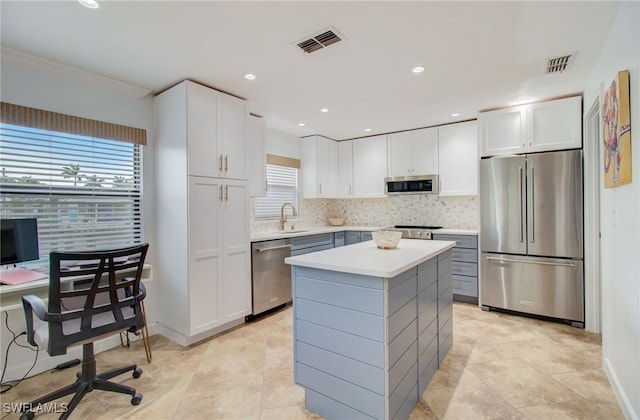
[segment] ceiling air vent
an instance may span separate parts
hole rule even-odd
[[[296,45],[304,51],[304,52],[309,53],[319,50],[342,40],[344,37],[337,32],[333,27],[329,27],[303,40],[296,42]]]
[[[568,66],[572,60],[573,55],[564,55],[566,56],[557,57],[549,59],[547,63],[546,70],[546,74],[556,73],[560,72],[560,73],[567,69]]]

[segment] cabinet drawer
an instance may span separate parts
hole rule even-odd
[[[325,234],[321,234],[292,238],[290,239],[291,243],[291,247],[292,251],[306,248],[317,247],[328,245],[333,248],[333,233],[327,233]]]
[[[457,262],[452,262],[452,274],[457,275],[464,275],[468,276],[477,277],[477,263]]]
[[[473,235],[458,235],[438,234],[434,234],[432,239],[439,240],[452,241],[456,241],[456,247],[463,248],[477,248],[477,236]]]
[[[471,249],[454,247],[452,250],[452,261],[457,262],[455,261],[468,262],[477,263],[478,259],[478,254],[477,249]]]
[[[452,290],[454,294],[476,297],[478,296],[478,290],[477,277],[462,276],[453,274],[452,279]]]

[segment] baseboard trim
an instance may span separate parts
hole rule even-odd
[[[608,358],[604,357],[603,360],[603,369],[608,378],[619,405],[626,419],[636,419],[640,418],[639,414],[634,411],[631,403],[620,383],[613,367]]]

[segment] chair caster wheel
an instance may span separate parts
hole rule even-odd
[[[31,420],[35,417],[35,413],[31,412],[25,412],[27,413],[23,413],[20,417],[20,420]]]
[[[133,372],[133,378],[138,378],[142,375],[143,371],[141,368],[136,368]]]
[[[139,405],[143,397],[143,395],[139,393],[138,393],[134,395],[131,400],[131,404],[135,406],[135,405]]]

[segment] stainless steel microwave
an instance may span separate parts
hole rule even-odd
[[[419,176],[391,177],[385,178],[385,193],[389,195],[400,194],[414,194],[437,193],[439,185],[438,180],[438,175],[421,175]]]

